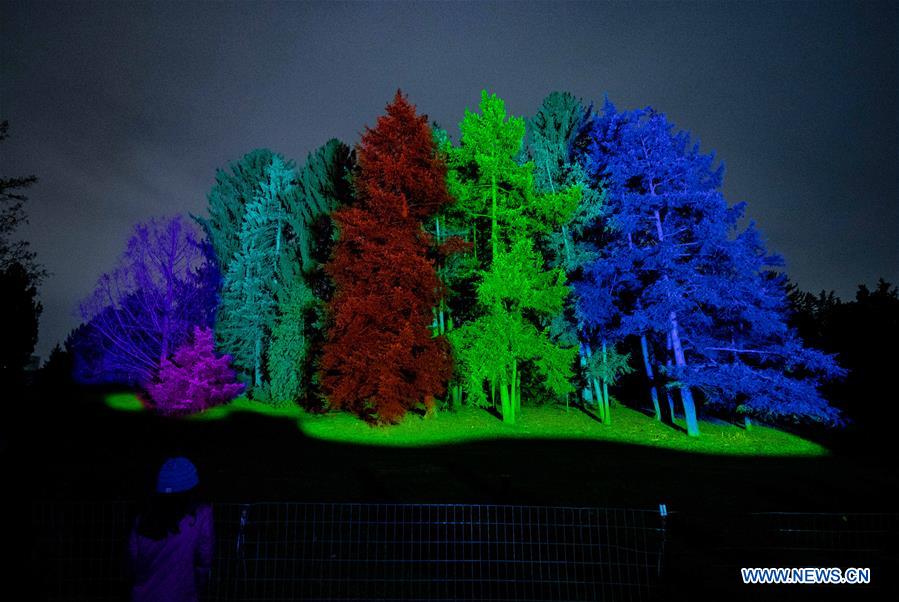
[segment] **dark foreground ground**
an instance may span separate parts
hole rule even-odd
[[[188,421],[167,419],[144,413],[117,412],[106,407],[98,393],[84,392],[67,403],[51,400],[20,409],[3,428],[3,461],[35,497],[43,499],[137,499],[149,492],[161,461],[171,455],[187,455],[197,464],[208,496],[215,501],[275,501],[455,502],[606,506],[640,508],[666,503],[670,509],[697,511],[785,511],[896,512],[899,487],[895,455],[852,456],[839,453],[824,457],[756,457],[692,454],[657,448],[588,440],[498,440],[415,448],[397,448],[336,443],[305,437],[291,421],[259,415],[239,414],[215,421]]]
[[[734,582],[733,567],[745,557],[776,566],[790,566],[789,557],[749,554],[747,546],[766,548],[759,529],[774,528],[775,518],[751,518],[753,512],[845,513],[860,532],[870,530],[867,513],[896,514],[899,488],[894,459],[886,454],[860,458],[842,454],[812,458],[740,457],[688,454],[669,450],[593,441],[503,440],[419,448],[397,448],[340,444],[307,438],[289,421],[243,413],[219,421],[197,422],[164,419],[147,414],[116,412],[105,407],[96,393],[83,392],[66,403],[50,400],[17,408],[3,428],[2,456],[4,479],[33,500],[141,500],[152,487],[158,466],[167,455],[187,455],[198,465],[206,497],[216,502],[294,501],[499,504],[657,509],[664,502],[669,511],[666,559],[669,593],[692,589],[700,598]],[[875,523],[894,542],[889,550],[876,549],[855,563],[844,554],[816,557],[817,566],[878,566],[881,588],[851,591],[852,598],[877,599],[893,589],[896,572],[895,517]],[[842,599],[850,590],[794,590],[788,596],[808,595],[810,599]],[[786,590],[741,588],[734,591],[743,596],[777,597]],[[808,528],[808,521],[793,527]]]

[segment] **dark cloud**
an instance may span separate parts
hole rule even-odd
[[[354,144],[365,125],[372,123],[398,86],[423,110],[454,133],[465,107],[475,107],[482,86],[500,94],[513,113],[531,115],[547,92],[561,88],[600,103],[605,93],[623,109],[653,104],[727,162],[726,193],[731,201],[747,200],[749,216],[764,230],[770,247],[786,256],[790,274],[806,289],[833,288],[845,296],[881,275],[899,282],[897,47],[897,9],[894,3],[515,3],[362,3],[118,4],[2,3],[0,117],[11,121],[11,138],[2,146],[2,173],[36,173],[42,181],[31,190],[31,225],[23,231],[53,275],[43,287],[44,312],[39,350],[43,354],[78,323],[72,311],[100,273],[114,264],[133,223],[161,213],[202,212],[215,169],[255,147],[268,146],[298,161],[332,135]]]

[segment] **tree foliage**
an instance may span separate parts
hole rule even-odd
[[[451,201],[446,188],[446,168],[436,148],[426,116],[417,115],[414,107],[399,91],[373,129],[367,129],[356,151],[358,166],[354,177],[356,204],[338,210],[333,214],[340,233],[332,261],[325,268],[337,287],[329,306],[331,322],[321,362],[323,387],[331,404],[379,422],[395,422],[417,403],[432,405],[435,397],[442,395],[451,367],[445,339],[431,336],[428,325],[440,285],[429,252],[431,243],[421,224]]]
[[[299,399],[309,384],[305,377],[307,357],[310,345],[308,313],[315,303],[312,293],[301,278],[295,278],[286,286],[279,288],[278,301],[278,316],[273,328],[267,366],[270,377],[270,391],[272,401],[276,403],[288,403]]]
[[[226,273],[230,263],[240,248],[239,239],[247,207],[257,196],[260,184],[266,179],[275,154],[270,149],[256,149],[247,154],[238,161],[232,163],[227,170],[217,170],[215,184],[207,195],[209,218],[193,218],[202,226],[207,239],[214,249],[221,273]]]
[[[28,198],[19,191],[37,182],[35,175],[21,177],[0,177],[0,289],[2,296],[0,311],[3,321],[0,328],[4,334],[4,341],[0,359],[0,379],[7,384],[22,385],[24,370],[30,359],[37,341],[39,317],[42,312],[42,306],[38,299],[37,289],[46,275],[45,269],[37,263],[35,253],[30,249],[27,241],[14,239],[15,231],[28,220],[23,206]],[[8,122],[4,121],[0,123],[0,143],[8,137]]]
[[[484,91],[481,98],[480,114],[468,111],[460,125],[461,144],[450,151],[451,165],[450,190],[459,199],[461,211],[472,225],[472,239],[477,239],[479,230],[483,230],[481,247],[474,241],[474,254],[481,253],[476,288],[477,307],[471,320],[448,334],[460,363],[470,400],[475,403],[486,403],[485,383],[489,383],[491,392],[499,391],[501,412],[505,421],[514,422],[521,408],[521,369],[532,366],[541,375],[547,388],[557,395],[566,395],[570,390],[571,366],[575,351],[560,345],[551,339],[548,327],[554,316],[562,311],[563,300],[568,294],[563,269],[545,270],[544,259],[530,240],[568,221],[580,198],[578,191],[564,190],[539,194],[534,189],[532,163],[518,163],[526,125],[521,118],[507,117],[503,100]]]
[[[620,115],[608,101],[603,116],[594,123],[585,166],[608,189],[607,234],[598,259],[585,268],[583,282],[578,285],[578,311],[583,322],[620,340],[628,336],[648,337],[655,357],[667,357],[654,371],[666,375],[670,387],[678,387],[690,434],[698,434],[693,398],[696,389],[708,403],[759,416],[804,418],[829,422],[838,421],[834,412],[815,391],[820,379],[837,376],[842,372],[830,357],[805,347],[785,323],[785,297],[780,277],[774,272],[781,264],[781,258],[767,254],[753,225],[740,232],[737,227],[744,205],[729,207],[720,192],[723,168],[714,166],[714,155],[704,155],[686,132],[676,131],[664,116],[650,108]]]
[[[244,391],[244,385],[236,382],[234,372],[229,366],[230,358],[227,354],[220,357],[216,355],[214,347],[214,335],[211,329],[197,326],[193,330],[191,338],[180,345],[171,358],[166,358],[162,361],[157,379],[147,386],[148,392],[156,410],[166,414],[194,413],[229,401]]]
[[[286,215],[282,205],[282,198],[292,185],[293,170],[278,155],[274,155],[253,199],[247,206],[238,240],[239,247],[225,274],[217,325],[219,348],[231,354],[240,379],[247,384],[250,394],[259,393],[267,381],[265,369],[272,330],[276,318],[277,302],[276,295],[282,283],[280,271],[282,261],[290,261],[281,253],[285,246]]]
[[[161,362],[183,343],[193,327],[210,325],[216,300],[217,280],[214,260],[206,251],[191,223],[178,216],[171,218],[154,219],[136,226],[117,268],[101,276],[92,295],[81,303],[80,311],[86,325],[81,335],[82,342],[75,345],[82,379],[104,382],[120,382],[144,387],[155,378]]]

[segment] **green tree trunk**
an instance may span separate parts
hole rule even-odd
[[[491,213],[491,248],[492,252],[491,261],[493,261],[497,256],[498,241],[497,222],[497,194],[496,177],[492,175],[491,182],[491,194],[492,198]]]
[[[611,419],[610,404],[608,390],[608,384],[606,379],[602,379],[603,401],[605,410],[606,424],[611,424]],[[607,345],[605,340],[603,340],[602,347],[602,353],[603,363],[607,364]]]
[[[514,424],[515,420],[514,412],[512,408],[512,401],[510,398],[510,385],[507,378],[504,374],[499,382],[501,405],[501,413],[503,421],[508,424]]]

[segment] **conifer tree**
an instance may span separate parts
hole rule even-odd
[[[714,166],[714,155],[703,155],[685,131],[675,131],[665,116],[649,108],[622,115],[608,102],[602,119],[595,123],[587,164],[608,188],[608,234],[598,259],[586,268],[583,283],[578,287],[580,312],[585,323],[614,332],[620,337],[639,335],[648,375],[661,374],[668,381],[665,393],[678,389],[689,435],[699,435],[695,392],[702,391],[700,400],[726,406],[741,413],[838,422],[836,414],[816,392],[819,381],[841,373],[831,357],[805,347],[785,325],[785,292],[775,271],[781,260],[766,253],[753,227],[737,231],[744,205],[729,207],[720,192],[723,168]]]
[[[330,241],[332,234],[330,214],[338,207],[349,203],[352,197],[351,183],[349,178],[354,160],[352,150],[337,139],[331,139],[310,154],[302,168],[297,171],[295,185],[285,197],[285,210],[292,233],[292,245],[299,256],[300,266],[304,274],[309,275],[317,269],[320,263],[327,259],[330,253]]]
[[[226,355],[217,358],[214,349],[214,336],[211,328],[195,327],[191,339],[182,344],[171,357],[163,360],[156,380],[148,385],[148,391],[157,411],[168,414],[197,412],[230,401],[243,390],[244,385],[235,382],[234,371],[229,367],[230,356]]]
[[[283,245],[279,262],[277,322],[272,332],[272,345],[268,359],[268,369],[271,376],[271,397],[274,402],[290,402],[304,396],[308,404],[312,402],[314,377],[309,375],[311,365],[323,341],[324,303],[332,293],[330,281],[324,274],[322,263],[327,260],[333,246],[334,230],[331,214],[337,207],[348,204],[352,197],[350,175],[354,158],[351,148],[333,138],[311,153],[302,168],[297,171],[294,184],[283,196],[283,204],[288,227],[286,232],[287,244]]]
[[[265,397],[266,361],[271,332],[276,316],[277,301],[275,296],[279,286],[279,266],[285,242],[286,219],[282,206],[282,196],[292,185],[293,171],[279,156],[275,155],[253,201],[248,204],[238,239],[240,246],[225,275],[217,325],[217,335],[220,349],[232,355],[234,364],[242,381],[248,383],[248,391],[253,395]]]
[[[376,422],[397,422],[409,408],[423,402],[429,409],[443,392],[452,367],[444,337],[433,337],[428,327],[440,284],[428,252],[432,242],[421,225],[450,201],[446,186],[446,167],[438,153],[426,117],[417,115],[414,108],[399,91],[373,129],[367,129],[356,150],[358,166],[354,176],[356,203],[333,213],[340,234],[332,261],[325,267],[335,284],[335,294],[329,305],[330,327],[321,362],[323,388],[332,406],[347,409]]]
[[[549,324],[561,311],[568,292],[563,269],[545,270],[544,259],[530,239],[543,235],[569,220],[579,200],[579,191],[570,188],[538,194],[534,190],[533,163],[518,164],[525,128],[523,118],[507,117],[503,100],[483,90],[479,114],[467,111],[460,125],[461,145],[451,150],[450,190],[459,201],[460,211],[471,225],[472,250],[480,265],[476,290],[477,303],[472,320],[448,334],[460,363],[470,400],[481,405],[486,402],[485,383],[489,384],[493,404],[499,394],[499,408],[505,422],[513,423],[521,411],[521,369],[534,369],[551,392],[562,397],[572,390],[570,382],[574,348],[562,346],[550,337]]]
[[[529,158],[535,165],[535,188],[541,192],[554,192],[567,189],[573,194],[580,194],[580,200],[570,220],[542,237],[541,246],[550,266],[562,266],[565,270],[568,281],[576,290],[567,303],[563,319],[557,320],[554,326],[564,340],[578,346],[584,387],[582,395],[586,402],[595,399],[601,420],[608,423],[611,419],[607,389],[627,367],[608,332],[589,327],[576,317],[577,287],[584,267],[597,257],[597,245],[603,237],[603,205],[605,194],[601,185],[590,185],[590,180],[575,156],[577,147],[593,120],[592,107],[586,107],[569,92],[553,92],[546,97],[535,115],[528,123],[527,137]]]
[[[280,288],[278,294],[278,316],[271,333],[271,345],[268,356],[268,371],[271,383],[271,400],[276,403],[284,403],[293,401],[299,398],[307,384],[304,378],[307,358],[310,342],[307,314],[314,303],[314,297],[299,274],[286,286]]]
[[[221,273],[227,273],[229,266],[235,255],[240,249],[239,237],[247,207],[257,196],[260,184],[266,179],[275,154],[270,149],[256,149],[245,155],[238,161],[231,163],[228,170],[217,169],[215,184],[207,195],[209,218],[193,217],[202,227],[215,253]]]

